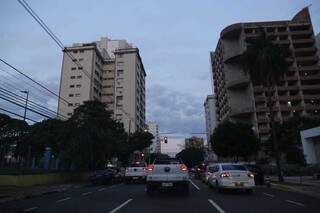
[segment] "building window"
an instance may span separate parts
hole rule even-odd
[[[75,54],[79,51],[76,50],[74,50],[73,53]]]
[[[68,103],[68,106],[73,106],[73,104],[72,103]]]
[[[79,58],[78,61],[83,61],[84,59],[83,58]]]
[[[80,97],[80,93],[76,93],[75,96],[76,97]]]
[[[118,70],[117,72],[117,76],[123,75],[124,71],[122,70]]]
[[[103,86],[103,88],[112,88],[112,86],[110,85],[105,85],[107,86]]]
[[[119,58],[123,58],[123,54],[121,53],[119,53],[118,56]]]
[[[83,70],[83,67],[78,67],[79,70]]]
[[[71,116],[73,114],[71,113],[67,113],[68,116]]]
[[[75,79],[75,76],[71,76],[70,79]]]
[[[117,64],[119,66],[121,66],[125,63],[122,61],[118,61]]]
[[[81,87],[81,84],[77,84],[76,87],[79,88]]]
[[[74,88],[74,85],[71,85],[68,87],[73,88]]]
[[[84,53],[84,50],[80,50],[80,53]]]
[[[82,75],[78,75],[77,78],[77,79],[81,79],[82,77]]]
[[[75,103],[75,106],[79,106],[81,104],[79,103]]]
[[[74,59],[71,60],[74,62],[76,62],[78,60],[74,58]]]
[[[73,97],[75,95],[73,94],[69,94],[69,97]]]
[[[106,78],[106,80],[114,80],[114,78]]]
[[[71,70],[76,70],[76,67],[72,67]]]

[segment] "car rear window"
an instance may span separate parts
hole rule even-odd
[[[180,164],[180,161],[177,159],[157,159],[156,161],[155,159],[155,164]]]
[[[229,164],[231,165],[222,165],[222,170],[237,170],[246,171],[247,170],[244,166],[240,165],[235,165]]]
[[[142,167],[146,166],[142,163],[134,163],[129,166],[131,167]]]

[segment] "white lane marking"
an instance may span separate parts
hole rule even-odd
[[[191,180],[189,180],[192,185],[198,190],[200,191],[200,188]]]
[[[270,197],[274,197],[274,195],[266,193],[262,193],[265,195]]]
[[[130,199],[126,201],[114,209],[109,212],[110,213],[115,213],[116,212],[123,207],[133,200],[134,199]]]
[[[102,188],[97,191],[102,191],[106,189],[104,188]]]
[[[225,211],[218,205],[212,200],[210,199],[208,199],[209,203],[210,203],[217,209],[219,213],[225,213]]]
[[[300,206],[304,207],[305,205],[301,203],[289,200],[287,200],[285,201],[299,206]]]
[[[57,203],[65,201],[71,199],[71,197],[66,197],[66,198],[58,200],[55,202]]]
[[[37,207],[32,207],[27,209],[26,209],[22,212],[28,212],[39,208]]]
[[[82,197],[83,196],[93,193],[91,192],[84,192],[86,193],[82,193]]]

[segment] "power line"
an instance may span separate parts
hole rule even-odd
[[[14,112],[4,109],[0,107],[0,111],[1,110],[8,113],[12,114],[21,118],[23,118],[25,117]],[[24,119],[29,120],[33,122],[36,123],[38,122],[34,120],[26,117],[26,118]]]
[[[78,62],[74,56],[69,52],[66,49],[61,41],[52,31],[37,14],[30,6],[25,0],[18,0],[18,1],[24,8],[36,21],[54,41],[66,54],[71,60],[74,63],[79,67],[83,67],[82,68],[80,71],[90,80],[90,82],[94,84],[93,78],[89,75],[88,71],[82,66],[80,62]],[[130,120],[134,120],[124,109],[120,108],[121,111],[125,113]]]
[[[15,67],[4,60],[0,58],[0,61],[4,63],[5,64],[10,67],[17,72],[30,80],[41,87],[55,96],[69,104],[70,103],[63,98],[59,96],[61,95],[58,95],[54,92],[49,89],[40,83],[30,77],[19,70]]]
[[[8,71],[1,69],[0,70],[1,71],[11,76],[19,81],[21,81],[33,88],[42,93],[46,95],[46,96],[51,95],[52,95],[52,94],[45,91],[44,91],[38,87],[37,87],[33,85],[27,81],[21,78],[20,78],[13,74]],[[41,99],[41,101],[46,100],[41,97],[39,100]],[[2,76],[5,78],[6,78],[6,76]],[[65,104],[67,103],[61,102]],[[19,88],[18,90],[20,90]]]
[[[62,115],[58,114],[57,112],[50,109],[44,106],[33,101],[29,100],[27,104],[37,108],[38,110],[48,114],[52,114],[50,115],[55,116],[57,115],[58,117],[67,118]],[[11,92],[1,87],[0,88],[0,92],[4,93],[8,95],[15,96],[15,98],[16,98],[24,102],[25,100],[25,98],[21,96]]]

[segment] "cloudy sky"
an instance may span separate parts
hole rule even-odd
[[[158,122],[161,132],[170,132],[175,133],[170,144],[163,148],[169,152],[177,150],[179,144],[185,136],[194,133],[205,133],[205,127],[203,103],[206,96],[212,92],[210,77],[209,52],[215,49],[220,32],[224,27],[237,22],[247,22],[271,20],[284,20],[291,19],[300,9],[311,4],[310,10],[315,33],[320,31],[320,0],[270,0],[266,1],[248,0],[154,0],[67,0],[26,0],[31,6],[67,47],[76,42],[90,42],[105,36],[115,39],[125,39],[139,47],[147,74],[147,119]],[[21,6],[16,0],[0,0],[0,57],[47,86],[58,93],[62,53],[59,48]],[[56,110],[56,99],[43,92],[35,89],[25,81],[16,79],[13,71],[1,63],[0,68],[0,86],[17,93],[20,88],[31,90],[30,97],[35,101]],[[22,110],[0,100],[0,107],[13,110],[21,114]]]

